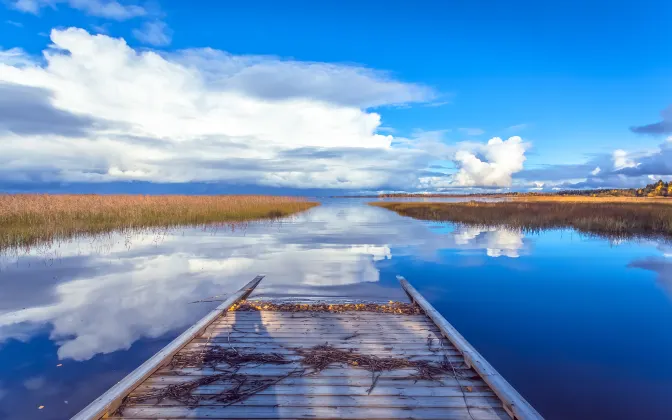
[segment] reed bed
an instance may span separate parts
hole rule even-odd
[[[548,229],[563,228],[573,228],[580,232],[608,237],[615,239],[657,236],[672,239],[672,202],[664,199],[604,198],[572,197],[545,197],[543,198],[528,198],[499,202],[479,202],[475,201],[451,203],[411,202],[375,202],[369,204],[397,212],[398,214],[424,220],[447,221],[468,225],[484,227],[499,227],[530,232]]]
[[[85,234],[92,234],[162,227],[193,226],[216,224],[226,225],[256,220],[272,220],[306,210],[319,204],[302,198],[271,196],[190,196],[171,195],[157,196],[135,195],[92,195],[6,194],[0,196],[0,249],[28,247],[38,244]]]

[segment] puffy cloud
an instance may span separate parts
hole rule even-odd
[[[670,106],[661,112],[662,120],[658,122],[641,126],[637,126],[631,127],[631,131],[636,133],[643,134],[659,135],[668,134],[672,133],[672,106]]]
[[[411,188],[433,156],[417,147],[393,147],[393,136],[376,132],[381,124],[380,114],[365,110],[370,107],[428,100],[434,95],[427,87],[395,81],[388,74],[354,66],[288,61],[272,57],[238,56],[210,49],[188,50],[162,54],[131,49],[123,40],[72,28],[51,31],[52,47],[44,51],[44,64],[28,61],[17,49],[0,54],[0,84],[15,97],[22,93],[20,115],[2,116],[13,120],[4,124],[5,132],[0,134],[4,152],[0,158],[0,179],[81,182],[105,182],[127,180],[158,182],[218,181],[287,187],[346,188],[371,189],[389,185]],[[34,128],[24,123],[31,110],[47,118]]]
[[[54,107],[51,102],[51,92],[45,89],[4,83],[0,82],[0,134],[10,132],[20,136],[33,135],[54,134],[65,137],[83,137],[98,124],[102,124],[91,117],[74,114]]]
[[[117,20],[125,20],[136,17],[146,15],[147,11],[144,8],[137,5],[124,5],[114,0],[15,0],[12,4],[15,9],[21,11],[34,14],[39,13],[40,9],[44,7],[55,7],[59,4],[65,3],[70,7],[84,12],[89,15]]]
[[[468,150],[460,150],[455,153],[454,160],[459,169],[454,178],[454,184],[461,186],[478,186],[509,187],[512,183],[512,174],[522,170],[525,159],[525,152],[528,147],[519,136],[514,136],[506,140],[496,137],[490,139],[486,145],[479,147],[478,154]]]
[[[521,232],[499,227],[469,227],[463,226],[457,228],[454,234],[455,243],[463,248],[467,247],[478,249],[485,249],[488,256],[496,258],[502,256],[513,258],[519,257],[521,251],[525,246],[523,239],[525,235]]]
[[[518,173],[516,177],[518,181],[537,179],[552,181],[545,184],[545,188],[558,189],[611,188],[639,188],[658,179],[666,179],[672,176],[672,137],[670,137],[656,149],[643,151],[627,151],[620,149],[615,150],[610,154],[596,155],[585,164],[548,165],[539,169],[527,169]]]
[[[634,157],[630,159],[632,164],[621,169],[619,173],[630,176],[658,175],[656,176],[672,175],[672,136],[659,146],[658,150],[646,153],[639,153]]]
[[[172,40],[172,30],[167,26],[165,22],[160,21],[150,21],[144,23],[141,29],[137,29],[133,31],[133,35],[140,41],[147,44],[155,46],[165,46],[170,44]]]
[[[386,72],[350,65],[283,60],[275,57],[263,56],[235,56],[223,51],[206,48],[181,51],[169,57],[188,67],[197,69],[210,85],[219,89],[235,91],[261,99],[275,101],[296,98],[309,98],[330,104],[363,109],[386,105],[399,105],[411,102],[422,102],[430,100],[436,96],[432,90],[425,86],[400,82],[395,80]]]
[[[618,149],[613,152],[612,158],[613,156],[613,170],[620,170],[626,168],[636,167],[637,163],[630,157],[626,151],[621,149]]]

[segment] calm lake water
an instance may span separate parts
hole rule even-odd
[[[672,403],[672,247],[655,241],[614,242],[583,236],[569,230],[557,230],[531,235],[500,229],[459,228],[451,224],[418,221],[366,205],[359,199],[331,199],[303,214],[275,223],[254,223],[237,230],[176,229],[170,232],[84,238],[0,257],[0,419],[68,419],[215,306],[219,302],[192,303],[238,289],[260,272],[267,275],[253,296],[280,298],[299,296],[380,300],[406,299],[394,276],[403,275],[548,419],[670,419]]]

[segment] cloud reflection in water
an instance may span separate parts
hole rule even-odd
[[[404,299],[400,288],[382,286],[376,263],[392,259],[394,246],[414,246],[428,254],[435,254],[439,249],[450,248],[484,250],[489,257],[517,257],[524,246],[522,234],[500,229],[459,228],[452,232],[435,233],[424,223],[398,216],[385,210],[354,203],[319,207],[285,222],[252,224],[240,231],[214,233],[195,229],[177,230],[163,234],[141,233],[129,236],[111,234],[94,239],[86,238],[62,243],[49,248],[34,249],[17,260],[5,257],[0,279],[7,293],[0,300],[0,342],[12,338],[27,342],[33,335],[48,329],[51,340],[58,343],[58,359],[87,360],[98,354],[127,349],[138,339],[159,337],[171,331],[179,331],[196,321],[209,308],[189,303],[237,289],[259,272],[268,275],[255,294],[267,297],[302,296],[342,296],[372,299]]]

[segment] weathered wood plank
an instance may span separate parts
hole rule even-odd
[[[422,380],[411,380],[404,378],[387,377],[383,373],[377,382],[376,388],[383,387],[402,388],[406,390],[413,388],[433,388],[438,387],[443,388],[458,387],[472,387],[472,390],[486,390],[490,389],[480,377],[456,379],[449,377],[442,377],[440,381]],[[371,386],[371,376],[344,377],[303,376],[305,377],[290,377],[283,380],[279,385],[300,387],[304,386],[355,387],[367,389]],[[171,385],[184,383],[199,378],[194,375],[185,376],[171,375],[164,376],[152,376],[136,389],[137,392],[143,392],[150,389],[156,389]],[[224,385],[202,385],[197,390],[220,389]]]
[[[359,395],[352,395],[330,394],[326,392],[315,394],[310,393],[293,395],[283,394],[276,395],[272,394],[256,394],[235,406],[256,407],[272,406],[281,407],[302,407],[307,408],[319,405],[324,405],[342,407],[356,407],[364,409],[377,408],[464,408],[468,407],[479,408],[489,408],[499,405],[499,401],[493,392],[482,396],[477,393],[470,393],[466,396],[458,390],[451,395],[426,396],[420,395],[410,397],[401,395],[390,394],[376,395],[374,390],[370,396],[363,392]],[[137,408],[154,406],[165,407],[184,406],[178,401],[165,399],[161,401],[151,400],[133,406]],[[229,404],[215,399],[204,399],[198,402],[197,408],[204,407],[215,407]]]
[[[375,319],[384,322],[412,321],[423,322],[427,321],[425,314],[411,315],[400,315],[385,313],[361,312],[343,312],[339,313],[325,312],[296,312],[292,313],[282,312],[256,311],[229,311],[226,315],[227,319],[250,320],[268,319],[271,320],[284,320],[282,321],[293,320],[302,321],[319,319],[336,321],[339,320],[355,320],[359,319],[364,320]]]
[[[226,329],[230,330],[234,328],[239,330],[254,331],[261,329],[271,331],[279,330],[286,331],[291,331],[295,330],[304,331],[307,329],[316,330],[326,330],[343,331],[347,332],[355,330],[384,332],[389,330],[391,327],[405,332],[426,331],[440,331],[436,326],[430,325],[424,325],[416,323],[403,324],[383,325],[373,322],[367,323],[363,322],[357,323],[333,324],[332,323],[326,324],[319,323],[309,324],[289,324],[277,323],[266,325],[259,324],[233,323],[224,323],[214,322],[210,328],[217,329]]]
[[[389,317],[388,319],[424,319],[425,314],[399,314],[382,312],[364,311],[325,312],[311,311],[297,311],[293,312],[287,311],[249,311],[245,310],[233,311],[227,311],[227,316],[233,315],[241,317],[256,317],[261,316],[281,318],[323,318],[338,317],[345,318],[378,317],[382,316]]]
[[[301,364],[300,362],[301,358],[298,356],[288,356],[284,358],[291,362],[289,363],[280,365],[268,364],[251,364],[248,366],[244,365],[240,368],[254,367],[260,369],[274,369],[280,366],[290,369],[310,368]],[[441,356],[437,357],[428,356],[415,358],[414,360],[420,361],[439,362],[443,360],[446,360],[456,367],[460,366],[464,364],[464,358],[461,356],[445,356],[445,359]],[[362,368],[355,367],[342,363],[334,363],[329,366],[335,368],[339,367],[347,369],[360,369]],[[229,369],[229,364],[224,363],[214,365],[210,365],[210,367],[224,370]],[[166,367],[156,372],[160,373],[166,371],[180,371],[180,369],[170,367]]]
[[[396,350],[404,350],[408,351],[417,350],[428,350],[427,342],[407,342],[403,343],[395,342],[378,343],[374,342],[361,343],[361,342],[354,343],[350,340],[338,342],[333,340],[328,343],[340,349],[359,349],[360,352],[366,352],[373,355],[375,351]],[[240,342],[230,343],[230,346],[236,348],[284,348],[288,349],[297,348],[311,348],[318,344],[325,344],[326,340],[321,342],[304,342],[303,340],[299,342],[293,342],[281,343],[274,341],[269,341],[265,343],[253,342]],[[223,337],[217,337],[209,341],[210,344],[229,345],[227,338]],[[208,338],[195,338],[192,343],[203,344],[208,343]],[[454,349],[453,345],[447,346],[444,341],[444,349]],[[438,348],[436,342],[433,348]]]
[[[498,398],[492,391],[473,390],[469,391],[459,387],[418,387],[414,386],[407,388],[398,386],[392,387],[377,384],[369,394],[368,390],[372,384],[369,380],[369,386],[354,387],[344,386],[295,386],[291,385],[275,386],[259,392],[254,395],[275,397],[288,396],[293,396],[291,405],[298,406],[309,406],[314,404],[317,397],[324,396],[353,396],[377,397],[392,396],[406,399],[417,398],[419,402],[422,398],[451,397],[485,397]],[[192,395],[217,395],[232,388],[228,385],[210,385],[197,388]],[[308,398],[312,401],[307,404],[296,399],[303,397]],[[215,402],[206,400],[204,405],[219,405]],[[489,401],[488,407],[500,405],[495,402]],[[436,402],[427,402],[433,406],[441,406]],[[351,406],[347,401],[338,405]],[[386,400],[378,400],[376,405],[381,405],[380,402]],[[155,402],[146,402],[149,406]],[[167,405],[177,405],[173,402]],[[356,405],[364,404],[359,401]],[[247,404],[247,399],[245,405],[256,405],[254,404]]]
[[[348,340],[338,337],[322,339],[318,337],[291,338],[275,337],[246,337],[230,338],[225,335],[215,336],[210,338],[210,342],[245,343],[255,343],[261,345],[277,344],[286,347],[291,347],[300,343],[303,347],[307,346],[311,347],[327,343],[338,347],[342,344],[350,344],[354,345],[367,344],[375,344],[385,346],[391,346],[414,345],[420,348],[427,348],[427,344],[422,342],[422,338],[413,339],[409,338],[399,339],[382,337],[366,338],[361,338],[357,337]],[[208,336],[200,338],[207,340]]]
[[[324,420],[346,419],[357,420],[408,419],[437,420],[510,420],[503,409],[463,408],[454,408],[449,410],[433,408],[413,408],[409,409],[399,408],[372,408],[364,410],[356,407],[338,407],[324,406],[302,407],[250,407],[233,405],[228,407],[200,407],[193,409],[182,407],[129,407],[124,410],[124,419],[206,419],[279,419],[316,418]]]
[[[269,366],[241,367],[236,373],[252,376],[254,375],[261,376],[283,376],[296,369],[293,367],[281,366]],[[333,367],[333,368],[323,370],[316,374],[317,376],[328,377],[367,377],[371,378],[372,374],[370,371],[364,369],[351,367],[344,368]],[[194,375],[201,376],[212,375],[223,372],[209,368],[184,368],[174,370],[164,369],[160,370],[155,376],[166,375]],[[415,369],[396,369],[398,370],[382,372],[385,377],[396,377],[410,379],[417,373]],[[462,365],[456,365],[455,369],[460,377],[470,378],[479,376],[471,369],[469,369]],[[312,372],[311,368],[306,368],[306,373]]]
[[[410,342],[422,341],[430,338],[436,341],[444,339],[442,335],[433,332],[411,333],[391,333],[383,334],[376,332],[361,332],[357,331],[337,333],[323,333],[317,334],[311,331],[306,331],[302,333],[297,331],[291,332],[285,332],[281,331],[277,332],[260,331],[255,333],[251,332],[212,330],[206,331],[200,336],[213,338],[220,337],[226,337],[231,339],[230,342],[236,342],[240,339],[253,339],[253,341],[276,340],[281,340],[285,341],[294,340],[300,341],[307,340],[320,341],[320,342],[336,340],[339,341],[346,341],[356,339],[360,340],[381,341]]]
[[[409,349],[401,347],[384,347],[364,345],[346,348],[347,349],[359,349],[361,353],[374,354],[379,357],[414,357],[452,355],[460,355],[462,354],[451,345],[440,348],[436,342],[432,345],[430,352],[428,345],[419,345]],[[240,343],[230,344],[226,342],[207,342],[207,339],[203,339],[198,342],[193,341],[183,349],[186,351],[191,351],[205,347],[211,347],[234,348],[243,352],[266,353],[275,353],[285,355],[293,355],[297,353],[291,346],[283,347],[278,345],[264,346],[257,346],[252,343]],[[340,345],[339,348],[344,348]]]
[[[377,354],[375,355],[382,358],[384,357],[401,358],[416,361],[424,361],[436,363],[440,363],[447,359],[453,363],[464,363],[464,357],[460,354],[450,354],[427,352],[423,352],[423,354],[418,354],[414,353],[408,354]],[[302,359],[302,356],[296,354],[290,351],[280,352],[268,351],[270,352],[258,351],[256,349],[249,349],[249,351],[245,351],[245,353],[252,353],[272,355],[273,354],[282,356],[285,360],[299,363]],[[194,349],[197,351],[198,347]]]

